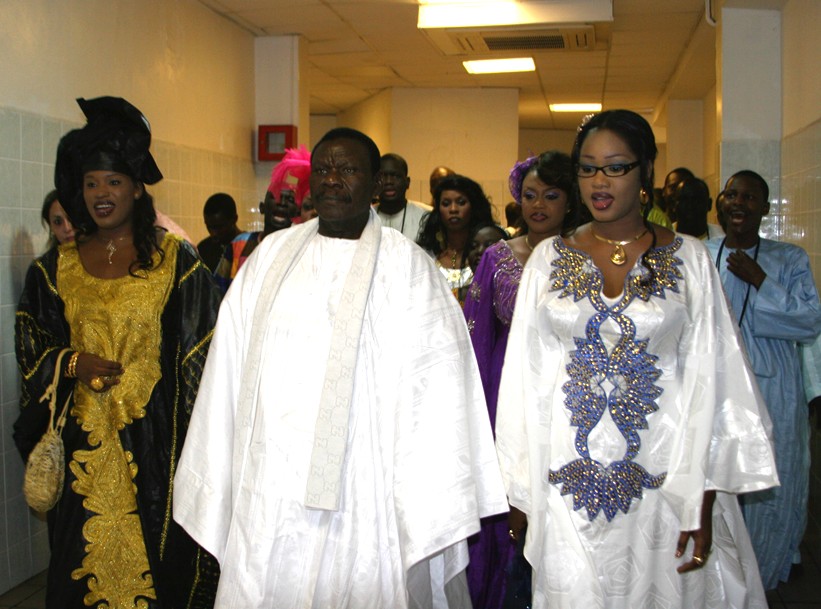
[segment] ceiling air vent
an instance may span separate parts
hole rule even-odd
[[[595,46],[594,26],[577,26],[573,27],[533,29],[497,29],[493,30],[465,29],[454,30],[442,29],[429,29],[424,31],[435,45],[447,55],[458,55],[485,54],[494,52],[554,50],[561,51],[578,51],[593,50]]]
[[[565,38],[561,35],[557,33],[555,34],[548,34],[517,36],[508,36],[490,37],[484,38],[484,41],[490,51],[523,50],[556,49],[566,49]]]

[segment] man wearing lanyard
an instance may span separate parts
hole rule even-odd
[[[773,589],[782,581],[788,580],[792,566],[801,562],[799,548],[806,526],[810,456],[809,451],[809,428],[798,349],[798,343],[811,343],[821,331],[821,306],[806,252],[798,246],[762,238],[759,234],[762,217],[769,213],[769,190],[766,181],[754,171],[744,170],[736,173],[729,179],[719,200],[727,237],[710,240],[707,244],[738,322],[750,360],[772,421],[777,468],[781,487],[741,496],[742,509],[755,551],[765,589]],[[730,375],[733,371],[715,371]]]
[[[405,197],[410,184],[407,162],[398,154],[388,153],[381,157],[380,164],[383,186],[376,209],[383,226],[396,229],[410,239],[415,242],[419,231],[421,218],[432,208],[421,203],[410,201]]]

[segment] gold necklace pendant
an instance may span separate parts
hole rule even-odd
[[[117,249],[114,243],[113,239],[108,242],[106,248],[108,255],[107,259],[109,266],[113,264],[112,258]]]
[[[623,265],[626,261],[626,252],[621,244],[617,244],[614,249],[610,256],[610,261],[615,265],[619,266]]]
[[[109,265],[113,265],[113,256],[118,250],[117,246],[115,245],[115,241],[123,241],[132,237],[130,234],[125,236],[109,239],[105,247],[106,252],[107,250],[107,261]],[[100,239],[101,243],[104,240]]]
[[[614,249],[609,258],[614,265],[619,266],[625,264],[627,257],[624,245],[626,245],[639,240],[649,231],[645,228],[641,233],[630,239],[619,241],[605,238],[599,235],[591,227],[590,232],[596,239],[614,246]]]
[[[525,242],[527,246],[531,252],[534,250],[534,246],[530,244],[529,237],[529,236],[527,233],[525,236]]]

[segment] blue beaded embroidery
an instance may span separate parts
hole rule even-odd
[[[597,312],[588,320],[585,337],[574,338],[576,349],[570,353],[570,361],[566,368],[570,379],[563,385],[566,406],[571,413],[571,425],[577,427],[575,446],[580,458],[548,472],[549,483],[562,486],[561,495],[573,495],[573,510],[585,509],[591,522],[601,511],[610,522],[620,510],[626,514],[633,499],[642,498],[642,489],[657,489],[665,481],[666,472],[653,476],[634,460],[639,453],[641,443],[638,430],[648,429],[647,416],[659,409],[656,400],[663,391],[654,384],[662,372],[655,366],[656,356],[647,352],[647,341],[637,339],[635,324],[624,312],[635,298],[647,301],[651,296],[665,298],[665,290],[678,293],[678,281],[683,277],[679,268],[683,261],[674,255],[683,242],[678,237],[671,245],[653,250],[646,258],[653,271],[653,280],[642,282],[650,271],[638,265],[627,275],[623,298],[609,308],[602,298],[603,276],[585,253],[567,247],[561,239],[555,240],[554,247],[559,255],[553,262],[551,291],[561,290],[560,297],[572,296],[575,302],[587,297]],[[606,409],[626,441],[627,447],[622,459],[605,465],[589,456],[588,437],[604,414]],[[610,318],[620,327],[621,337],[610,353],[601,337],[600,328]],[[613,387],[608,392],[604,383]]]

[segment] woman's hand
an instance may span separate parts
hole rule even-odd
[[[527,518],[526,514],[511,505],[508,517],[509,529],[509,534],[512,540],[517,542],[527,522]]]
[[[120,383],[119,377],[123,372],[123,368],[119,362],[112,361],[101,358],[93,354],[84,352],[79,354],[76,365],[76,375],[79,380],[83,382],[97,392],[102,392],[107,390],[112,386]]]
[[[690,538],[694,539],[692,559],[676,568],[678,573],[685,573],[703,567],[709,556],[712,544],[712,509],[715,498],[715,491],[705,491],[701,512],[701,527],[694,531],[682,531],[680,534],[675,555],[677,558],[683,556]]]

